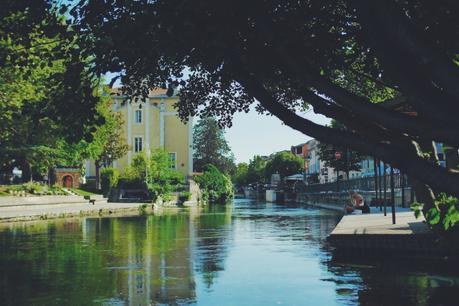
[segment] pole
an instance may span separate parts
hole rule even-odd
[[[394,175],[394,171],[392,165],[390,168],[390,179],[391,197],[391,205],[392,223],[395,224],[396,224],[395,205],[395,200]]]
[[[405,176],[404,174],[400,172],[401,188],[401,198],[402,206],[404,209],[405,205]]]
[[[384,216],[388,215],[387,214],[387,209],[386,198],[387,190],[386,173],[386,164],[384,161],[383,166],[383,189],[384,187],[383,194],[383,198],[384,204],[383,202],[384,208]]]
[[[380,211],[382,211],[383,202],[382,201],[382,174],[381,167],[381,162],[382,161],[378,160],[378,173],[379,195]]]
[[[337,170],[337,182],[336,180],[337,184],[337,192],[341,191],[340,190],[339,185],[339,170]]]
[[[373,161],[374,165],[374,173],[375,191],[375,199],[376,205],[378,205],[381,210],[381,206],[378,197],[378,175],[377,162],[375,157]]]

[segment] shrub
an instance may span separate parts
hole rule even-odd
[[[457,198],[449,196],[441,192],[435,201],[436,207],[431,208],[430,210],[426,212],[425,217],[428,224],[432,227],[440,228],[443,231],[450,231],[454,229],[457,230],[457,224],[459,221],[459,201]],[[410,209],[414,210],[416,218],[418,218],[422,212],[422,204],[418,203],[413,203]]]
[[[199,186],[202,191],[202,196],[203,200],[212,203],[223,203],[229,201],[233,196],[233,186],[230,178],[224,174],[219,171],[215,166],[211,165],[207,165],[202,175],[195,177],[195,181]]]
[[[152,152],[150,160],[148,166],[148,175],[147,180],[148,184],[148,188],[153,197],[153,201],[160,197],[166,201],[171,198],[171,192],[177,191],[184,182],[184,176],[179,172],[173,169],[171,169],[169,155],[166,151],[160,149]]]
[[[183,203],[184,202],[191,200],[191,196],[192,196],[191,192],[187,191],[183,191],[185,192],[181,192],[179,196],[179,201]]]
[[[101,185],[102,191],[105,196],[107,196],[111,188],[117,186],[119,178],[119,173],[117,169],[111,168],[105,168],[101,170]]]

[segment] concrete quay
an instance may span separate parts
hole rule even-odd
[[[386,216],[377,209],[373,208],[371,214],[353,214],[344,216],[329,236],[328,240],[335,249],[334,254],[340,256],[374,256],[408,258],[440,257],[447,254],[444,248],[436,247],[434,235],[425,222],[423,217],[416,219],[412,211],[406,211],[397,212],[396,217],[396,224],[392,224],[392,220],[389,207]]]
[[[0,206],[0,222],[10,222],[21,221],[42,220],[56,218],[63,218],[78,217],[96,215],[129,214],[139,213],[139,207],[145,203],[118,203],[96,202],[94,206],[87,202],[74,203],[52,204],[35,204],[8,206]]]

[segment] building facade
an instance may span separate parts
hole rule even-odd
[[[160,89],[150,90],[149,97],[142,101],[128,101],[124,95],[116,95],[116,89],[113,95],[113,110],[121,114],[124,124],[120,127],[128,145],[128,151],[126,155],[119,159],[113,162],[113,167],[118,169],[122,173],[131,162],[134,156],[140,152],[144,152],[148,156],[152,150],[160,148],[168,152],[172,162],[173,168],[185,175],[191,175],[193,171],[192,132],[192,117],[190,117],[187,123],[183,123],[178,117],[174,105],[179,99],[177,95],[170,97],[166,95],[166,90]],[[86,161],[86,177],[93,177],[95,173],[94,163],[90,161]]]
[[[303,167],[304,173],[307,174],[308,170],[308,147],[307,143],[302,143],[304,144],[301,144],[294,146],[291,147],[291,153],[303,159],[304,162]]]

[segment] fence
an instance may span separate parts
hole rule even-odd
[[[333,182],[321,184],[315,184],[303,186],[301,192],[312,193],[327,192],[331,191],[335,192],[351,190],[370,191],[375,191],[375,177],[366,177],[364,178],[359,178],[347,180],[341,180]],[[397,189],[405,187],[411,187],[405,175],[394,174],[394,188]],[[378,189],[382,190],[386,189],[386,191],[390,191],[390,175],[383,176],[378,176]]]

